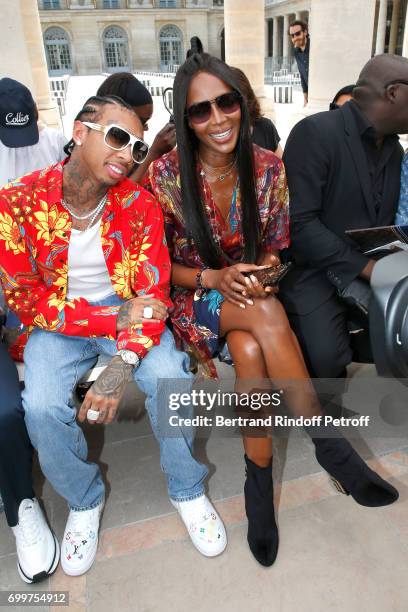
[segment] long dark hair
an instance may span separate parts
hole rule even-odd
[[[251,125],[255,125],[254,124],[256,120],[262,117],[262,114],[260,104],[251,85],[249,80],[245,74],[241,69],[234,67],[230,67],[235,73],[236,75],[243,94],[246,100],[248,107],[249,116]]]
[[[196,168],[196,152],[198,148],[198,141],[193,131],[189,128],[186,116],[186,103],[189,86],[194,76],[200,72],[208,72],[220,79],[241,95],[241,125],[236,150],[237,165],[241,198],[244,247],[243,262],[256,263],[260,241],[260,218],[256,194],[253,149],[250,137],[250,127],[248,109],[236,75],[226,63],[208,54],[193,54],[179,69],[174,80],[174,115],[179,159],[183,214],[188,235],[193,239],[200,256],[205,265],[214,268],[221,268],[223,259],[232,264],[232,262],[215,241],[212,233],[200,192]]]

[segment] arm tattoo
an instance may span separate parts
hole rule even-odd
[[[115,399],[120,399],[120,398],[133,370],[132,366],[125,363],[119,355],[112,358],[109,364],[96,380],[93,386],[93,391],[98,395]]]

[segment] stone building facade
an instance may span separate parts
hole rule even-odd
[[[134,71],[139,70],[166,71],[183,62],[192,36],[198,36],[202,42],[205,50],[218,57],[223,55],[223,0],[37,0],[49,73],[52,77],[61,74],[72,74],[83,75],[124,70]]]

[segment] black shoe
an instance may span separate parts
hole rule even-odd
[[[351,495],[356,502],[366,507],[377,507],[391,504],[397,500],[399,496],[398,491],[375,472],[371,470],[346,439],[342,437],[335,427],[328,426],[324,429],[306,428],[315,446],[317,462],[330,474],[338,490]],[[316,437],[316,431],[334,435],[332,437]]]
[[[244,488],[246,513],[248,520],[248,533],[247,538],[250,549],[257,561],[264,566],[271,566],[275,560],[277,555],[279,539],[277,526],[275,520],[273,500],[273,492],[272,469],[271,465],[265,468],[258,466],[254,463],[245,455],[246,467],[246,480]]]

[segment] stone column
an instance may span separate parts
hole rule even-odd
[[[238,67],[244,71],[261,103],[263,111],[269,116],[273,116],[273,101],[264,97],[264,53],[265,45],[264,38],[265,30],[264,23],[265,19],[264,0],[229,0],[225,0],[224,5],[225,40],[226,62],[231,65]]]
[[[408,11],[407,9],[406,16],[404,27],[403,44],[402,54],[404,57],[408,57]]]
[[[279,55],[279,21],[278,17],[274,17],[273,20],[273,57],[278,57]]]
[[[289,14],[285,14],[283,20],[283,56],[285,57],[289,57],[290,55],[290,48],[291,42],[289,38],[288,32],[289,24]]]
[[[269,35],[269,20],[267,19],[265,19],[265,52],[264,54],[265,58],[269,56],[269,39],[268,41]]]
[[[301,19],[301,15],[302,15],[301,11],[296,11],[295,16],[295,20],[299,20]]]
[[[41,118],[48,126],[60,128],[59,115],[55,103],[51,98],[45,54],[37,4],[37,0],[16,0],[12,3],[7,0],[0,0],[0,12],[2,16],[2,35],[0,39],[0,53],[2,68],[2,76],[7,76],[21,82],[29,88],[36,102]]]
[[[387,0],[380,0],[380,5],[379,10],[377,32],[375,54],[380,54],[384,53],[385,45],[386,30],[387,10]]]
[[[393,6],[392,17],[390,34],[389,49],[389,54],[394,54],[396,49],[398,30],[399,13],[400,7],[400,0],[393,0]]]
[[[341,87],[355,82],[362,68],[371,57],[373,32],[375,17],[375,0],[345,0],[339,2],[335,0],[312,0],[310,17],[312,30],[309,66],[309,103],[301,114],[311,114],[320,110],[327,110],[329,103],[335,94]],[[333,42],[333,32],[337,33],[336,38]],[[337,24],[343,24],[340,29]]]

